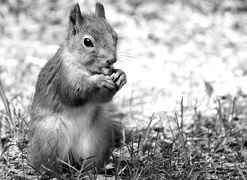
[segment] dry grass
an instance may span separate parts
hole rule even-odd
[[[245,147],[246,134],[245,119],[238,118],[241,115],[234,112],[240,107],[229,99],[226,100],[219,100],[219,105],[215,117],[205,117],[201,114],[194,114],[194,123],[190,128],[185,128],[183,124],[183,107],[181,102],[181,110],[180,115],[176,115],[171,119],[166,119],[172,123],[175,123],[175,128],[171,128],[169,132],[164,133],[164,127],[149,127],[141,132],[135,133],[136,135],[131,144],[127,146],[129,150],[130,159],[126,166],[132,165],[132,168],[126,168],[128,171],[124,174],[130,174],[127,179],[137,179],[137,172],[139,179],[246,179],[246,145]],[[232,109],[233,105],[236,109]],[[170,134],[173,136],[169,138]]]
[[[106,167],[107,176],[100,175],[93,171],[87,171],[83,168],[79,171],[71,167],[70,173],[61,175],[57,175],[57,179],[98,179],[102,178],[111,179],[131,179],[135,180],[140,179],[246,179],[247,174],[246,159],[246,142],[247,136],[246,123],[241,110],[242,106],[238,100],[226,97],[217,101],[218,106],[214,117],[207,117],[200,113],[195,112],[192,126],[188,127],[185,126],[183,121],[184,107],[181,100],[181,111],[176,114],[172,118],[164,117],[160,121],[167,121],[170,126],[169,128],[163,126],[151,125],[152,120],[156,117],[151,116],[149,126],[141,130],[133,129],[131,141],[120,148],[115,150],[112,154],[112,163]],[[2,137],[1,175],[3,179],[43,179],[47,179],[48,177],[41,175],[30,167],[26,159],[26,144],[27,146],[26,136],[27,124],[21,114],[16,114],[11,112],[11,114],[4,114],[9,120],[13,119],[13,126],[6,137]]]

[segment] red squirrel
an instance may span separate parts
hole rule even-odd
[[[30,161],[34,168],[42,172],[49,170],[58,172],[59,166],[59,162],[63,161],[72,165],[72,166],[81,159],[85,159],[91,157],[88,161],[96,165],[96,167],[102,167],[108,160],[110,155],[110,151],[114,143],[114,134],[119,133],[120,129],[112,121],[107,110],[107,107],[115,94],[127,83],[126,75],[122,70],[113,68],[113,64],[117,61],[117,48],[118,36],[106,20],[104,6],[100,3],[96,3],[95,8],[95,13],[91,14],[82,14],[78,3],[73,6],[70,12],[67,37],[56,53],[54,57],[47,61],[38,76],[34,97],[31,108],[31,114],[29,138],[30,142],[29,157]]]

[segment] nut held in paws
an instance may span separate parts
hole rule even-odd
[[[110,67],[104,67],[100,70],[102,70],[102,74],[110,76],[114,73],[114,69],[116,69],[112,66],[108,66]]]

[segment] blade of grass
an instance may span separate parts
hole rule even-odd
[[[192,180],[196,180],[199,176],[204,170],[205,169],[206,170],[209,163],[206,163],[203,167],[192,179]],[[207,174],[205,170],[205,177],[206,179],[206,174]]]
[[[183,99],[182,97],[181,104],[181,123],[179,123],[179,120],[177,115],[175,112],[175,116],[174,120],[177,126],[179,133],[180,136],[182,141],[182,145],[185,153],[186,163],[188,165],[190,164],[190,160],[189,159],[187,150],[186,145],[186,141],[184,137],[183,126]]]
[[[235,162],[235,166],[238,170],[240,174],[243,179],[244,180],[246,180],[246,178],[243,173],[243,171],[239,168],[237,164]]]
[[[1,81],[1,78],[0,81],[0,96],[4,105],[6,111],[8,116],[9,116],[11,124],[11,130],[13,126],[14,125],[13,120],[13,119],[10,109],[10,105],[5,93],[3,85]]]

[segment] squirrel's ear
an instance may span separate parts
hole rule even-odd
[[[70,29],[72,30],[73,34],[75,34],[79,31],[79,27],[83,22],[83,18],[81,13],[80,8],[78,3],[76,3],[73,7],[70,12],[70,16],[69,21]]]
[[[95,12],[96,16],[103,18],[107,18],[105,16],[105,12],[104,7],[101,3],[97,2],[95,5]]]

